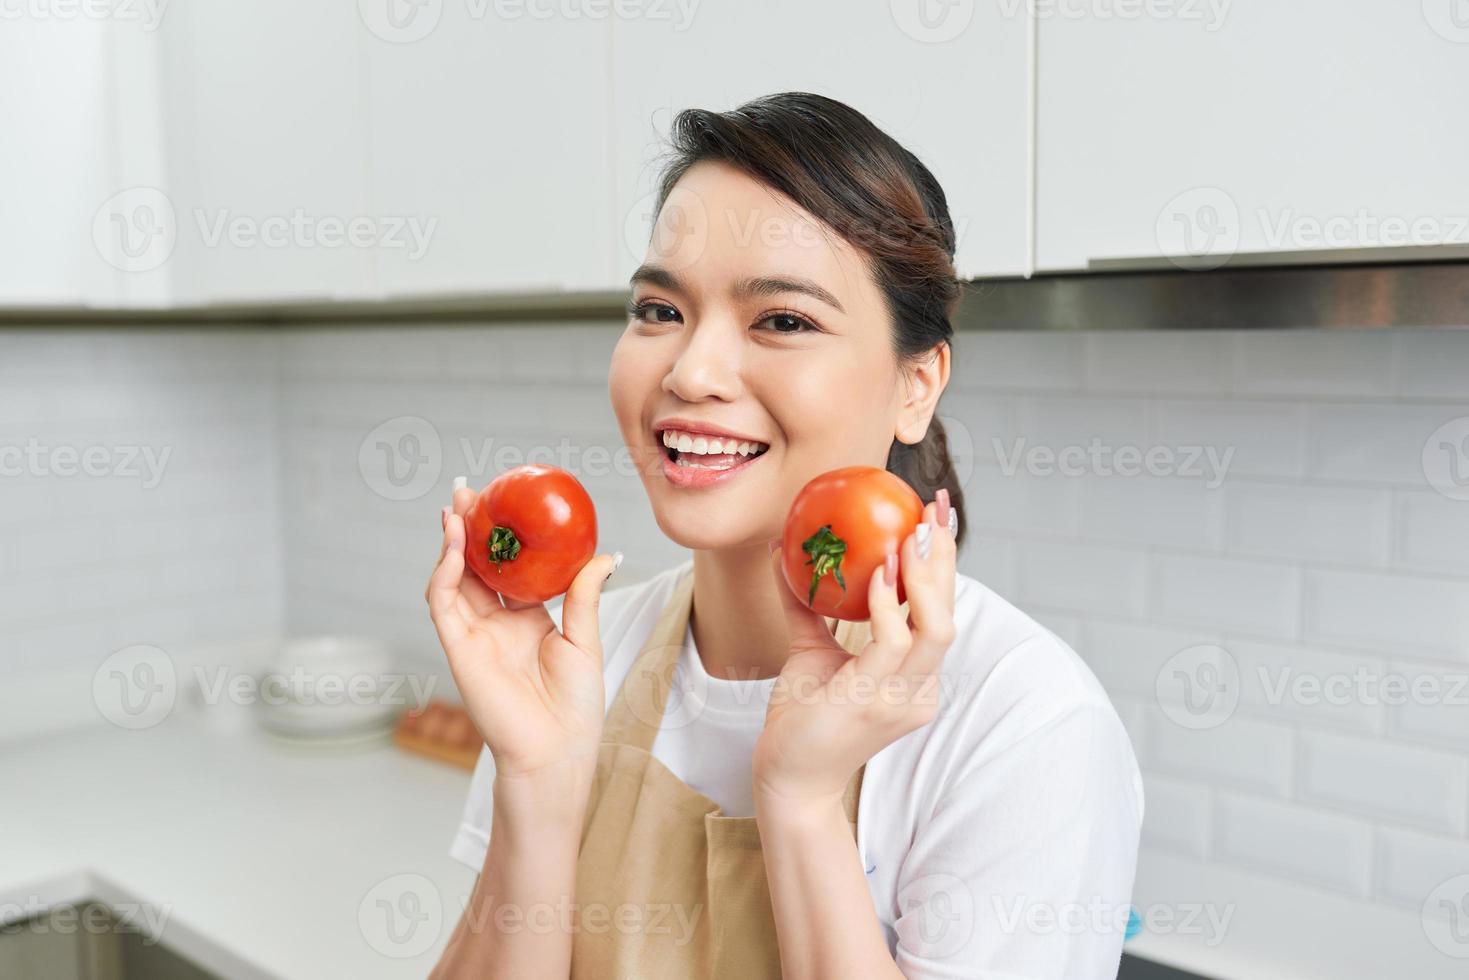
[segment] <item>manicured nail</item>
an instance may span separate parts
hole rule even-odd
[[[614,554],[611,567],[604,580],[610,579],[612,575],[621,565],[624,557],[622,552],[619,551]]]
[[[781,538],[773,538],[768,541],[768,548],[771,553],[774,553],[780,546],[781,542]]]
[[[940,488],[936,493],[935,497],[937,517],[937,523],[945,526],[949,525],[951,508],[949,494],[946,488]]]
[[[463,476],[456,476],[453,481],[453,488],[456,492],[459,489],[467,489],[467,477]]]
[[[917,554],[920,559],[927,559],[931,545],[932,525],[926,521],[919,523],[915,531]]]
[[[884,582],[887,587],[892,588],[896,586],[898,563],[898,557],[895,552],[891,552],[885,557],[884,568]]]
[[[956,508],[950,508],[948,513],[947,522],[947,526],[951,536],[957,538],[959,523],[959,517]]]
[[[453,509],[447,505],[442,508],[441,515],[441,528],[446,529],[448,518]]]

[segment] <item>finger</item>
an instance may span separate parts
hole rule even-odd
[[[954,631],[952,598],[955,578],[953,540],[936,523],[935,515],[931,510],[924,513],[929,541],[927,556],[920,556],[919,538],[926,532],[916,531],[905,539],[900,556],[900,570],[909,607],[909,625],[913,635],[912,646],[899,670],[906,674],[920,674],[934,671],[952,642]]]
[[[467,574],[462,577],[460,589],[462,595],[474,614],[481,617],[488,617],[503,608],[501,596],[485,584],[481,578],[470,569],[471,574]]]
[[[478,495],[468,487],[466,477],[461,476],[455,478],[452,499],[453,512],[462,516],[466,514]]]
[[[502,607],[500,596],[486,585],[476,574],[462,575],[460,586],[460,590],[472,614],[482,617],[487,617]],[[450,522],[455,522],[455,532],[462,536],[466,534],[462,517],[454,516],[448,506],[443,509],[444,517],[444,530],[440,558],[440,564],[448,551],[450,538]],[[425,600],[429,597],[430,584],[425,590]]]
[[[447,552],[436,568],[430,580],[426,596],[434,626],[447,652],[467,635],[468,629],[459,606],[461,594],[460,587],[464,572],[463,523],[456,518],[449,521]]]
[[[912,635],[897,597],[897,575],[898,555],[894,551],[883,565],[874,570],[869,583],[868,596],[872,642],[860,655],[861,667],[873,677],[884,677],[896,670],[909,650],[912,642]],[[891,566],[891,582],[887,575]]]
[[[771,566],[776,582],[776,590],[779,595],[788,627],[791,646],[820,647],[839,647],[825,618],[804,604],[795,594],[786,582],[782,566],[782,555],[778,539],[771,542]]]
[[[598,613],[600,597],[605,583],[622,561],[622,552],[609,555],[598,555],[584,565],[573,580],[562,605],[562,631],[567,640],[579,648],[600,657],[602,652]]]

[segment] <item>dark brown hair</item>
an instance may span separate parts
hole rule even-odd
[[[677,115],[671,128],[669,158],[661,177],[656,214],[680,179],[698,162],[713,160],[733,166],[788,197],[868,256],[873,277],[888,302],[896,357],[921,358],[941,342],[952,344],[952,317],[962,291],[954,270],[955,235],[944,192],[926,166],[858,111],[838,101],[811,93],[787,92],[762,97],[726,113],[688,108]],[[885,467],[908,482],[926,503],[943,487],[959,515],[959,541],[963,541],[966,525],[963,497],[942,424],[935,413],[924,438],[913,446],[894,439]]]

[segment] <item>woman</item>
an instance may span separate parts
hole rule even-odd
[[[689,110],[676,119],[652,245],[633,279],[628,325],[611,359],[610,400],[662,531],[694,554],[691,561],[640,584],[599,595],[622,556],[598,555],[581,570],[558,612],[504,602],[463,571],[465,488],[445,511],[444,552],[426,591],[431,613],[466,705],[486,743],[453,853],[482,873],[436,972],[438,976],[624,978],[681,977],[1112,977],[1118,970],[1143,803],[1130,742],[1104,692],[1073,650],[954,565],[964,532],[963,501],[934,408],[950,377],[955,237],[942,190],[924,165],[849,106],[819,96],[787,92],[723,113]],[[867,583],[871,623],[831,623],[803,606],[781,579],[775,542],[796,492],[818,473],[853,464],[887,466],[927,500],[922,525]]]

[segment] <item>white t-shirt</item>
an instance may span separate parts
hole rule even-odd
[[[934,721],[888,745],[866,764],[858,812],[858,848],[880,924],[899,969],[912,980],[995,978],[1115,978],[1128,918],[1143,810],[1143,784],[1130,741],[1105,692],[1083,661],[1064,642],[974,579],[960,573],[955,586],[955,640],[942,663],[940,708]],[[712,678],[703,669],[689,630],[653,755],[683,780],[736,816],[751,815],[751,755],[775,679],[735,681]],[[603,594],[600,610],[607,708],[651,631],[685,563],[644,582]],[[493,758],[483,751],[451,854],[477,871],[484,865],[492,812]]]

